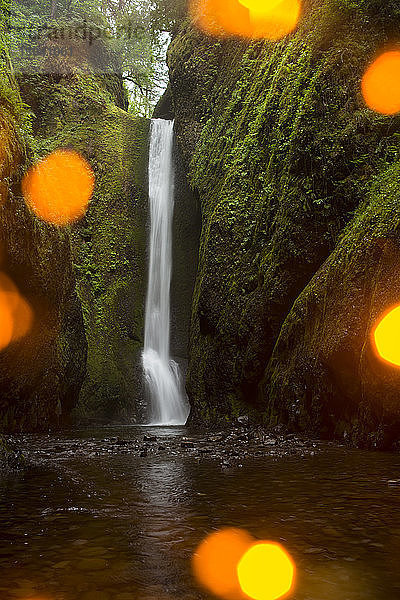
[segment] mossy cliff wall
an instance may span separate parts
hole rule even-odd
[[[31,214],[21,196],[20,187],[21,178],[27,167],[30,150],[26,143],[26,134],[29,130],[29,119],[25,108],[22,103],[6,49],[2,42],[0,50],[0,157],[0,190],[1,194],[0,225],[1,271],[9,277],[29,303],[33,311],[33,325],[28,334],[0,352],[0,431],[36,431],[59,426],[65,419],[76,402],[85,371],[86,346],[81,309],[75,290],[75,281],[72,268],[72,258],[68,233],[42,223]]]
[[[187,176],[187,165],[180,145],[176,139],[176,127],[174,128],[175,140],[173,151],[174,175],[174,210],[172,226],[172,258],[171,291],[170,348],[172,358],[179,364],[183,376],[185,376],[188,360],[188,343],[191,315],[191,308],[198,264],[198,253],[201,228],[201,216],[198,198],[190,188]],[[170,85],[165,92],[156,106],[152,118],[169,119],[174,119]]]
[[[71,228],[70,235],[74,270],[77,282],[77,291],[82,307],[88,347],[87,372],[75,417],[82,421],[92,420],[108,422],[115,420],[134,421],[142,410],[142,377],[140,363],[140,355],[143,344],[143,329],[146,279],[147,167],[149,121],[128,115],[121,77],[115,74],[96,74],[89,62],[65,75],[21,76],[20,81],[24,101],[35,110],[34,134],[37,159],[58,148],[71,148],[82,154],[92,167],[96,178],[95,192],[85,217]],[[103,61],[111,60],[105,45]],[[97,59],[101,49],[97,47]]]
[[[187,182],[185,166],[179,146],[175,143],[174,159],[175,173],[174,213],[172,228],[172,266],[171,289],[171,355],[181,367],[182,373],[186,372],[188,360],[188,340],[190,327],[192,298],[197,273],[199,242],[201,227],[201,217],[198,200],[191,191]]]
[[[93,116],[94,132],[88,134],[87,143],[93,150],[91,161],[97,172],[97,191],[85,219],[77,230],[73,245],[78,284],[78,292],[84,310],[85,324],[89,348],[87,377],[81,395],[81,405],[87,415],[106,421],[113,419],[133,422],[142,417],[143,405],[141,354],[144,335],[144,313],[147,272],[146,254],[147,240],[146,228],[148,211],[146,170],[147,158],[148,122],[144,119],[136,119],[120,110],[111,111],[99,118],[98,114]]]
[[[365,108],[360,93],[360,81],[365,68],[381,49],[399,38],[400,13],[397,2],[330,0],[307,0],[296,32],[278,43],[212,40],[186,23],[168,49],[172,100],[177,126],[177,134],[193,186],[201,201],[202,229],[199,265],[192,315],[188,384],[193,422],[226,422],[245,412],[274,425],[279,422],[324,436],[341,435],[358,443],[385,445],[400,437],[400,375],[397,369],[379,361],[370,348],[370,329],[375,319],[400,299],[398,253],[400,248],[397,179],[400,144],[400,117],[382,117]]]

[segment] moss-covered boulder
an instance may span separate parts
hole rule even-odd
[[[0,190],[1,194],[0,227],[1,270],[13,283],[29,304],[33,312],[33,323],[28,333],[2,350],[0,354],[0,431],[36,431],[58,426],[65,421],[77,400],[85,371],[86,345],[81,308],[76,294],[69,235],[65,232],[41,222],[30,212],[21,196],[20,187],[21,178],[28,164],[27,156],[26,135],[29,130],[29,117],[22,103],[5,46],[2,43],[0,54],[1,75],[0,80]]]
[[[178,138],[189,167],[191,182],[201,200],[202,226],[199,268],[193,307],[188,385],[194,422],[226,422],[244,412],[274,423],[280,419],[302,429],[326,432],[316,414],[340,414],[341,425],[328,427],[330,433],[349,434],[349,423],[362,418],[362,424],[351,426],[355,440],[376,437],[383,411],[386,415],[395,406],[397,372],[391,372],[392,400],[385,405],[386,385],[374,383],[374,392],[366,396],[364,383],[374,381],[374,366],[362,361],[363,344],[368,345],[362,323],[370,322],[385,305],[400,299],[389,285],[374,307],[365,300],[371,290],[361,290],[357,298],[349,297],[345,282],[352,278],[353,261],[342,260],[336,268],[335,286],[328,287],[330,318],[346,313],[346,303],[355,302],[354,313],[368,312],[361,323],[347,321],[354,339],[351,376],[331,374],[337,369],[346,371],[346,349],[332,339],[320,340],[321,357],[315,345],[318,335],[332,336],[333,322],[327,329],[304,309],[315,288],[322,299],[324,286],[316,280],[340,253],[365,251],[369,256],[357,259],[356,268],[368,271],[378,250],[373,234],[367,249],[352,228],[362,218],[368,218],[371,226],[381,218],[385,236],[396,237],[397,219],[393,211],[397,191],[387,187],[388,207],[377,218],[378,206],[371,198],[371,187],[392,174],[399,157],[400,117],[382,117],[365,108],[360,91],[361,76],[369,63],[398,33],[400,18],[397,2],[326,0],[319,2],[306,0],[298,30],[278,43],[258,42],[245,45],[238,40],[225,41],[208,38],[186,24],[173,41],[169,53],[172,98],[177,122]],[[307,359],[302,355],[303,330],[317,331]],[[354,236],[355,247],[343,247],[345,235]],[[340,355],[335,360],[323,349],[325,344]],[[345,402],[344,391],[347,385],[352,402]],[[311,400],[303,401],[305,385]],[[361,371],[353,368],[358,360],[363,366]],[[369,216],[360,217],[369,206]]]
[[[340,237],[336,247],[296,301],[282,327],[263,385],[263,394],[268,400],[270,422],[284,422],[297,429],[312,431],[325,437],[338,436],[368,446],[388,447],[400,439],[400,369],[378,357],[372,338],[375,325],[390,308],[400,303],[400,239],[399,235],[400,211],[400,163],[396,163],[372,180],[369,193]]]

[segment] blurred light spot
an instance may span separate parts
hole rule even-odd
[[[392,115],[400,112],[400,51],[390,51],[381,55],[369,66],[364,75],[362,81],[362,91],[365,102],[370,109],[385,115]]]
[[[255,600],[275,600],[287,594],[292,589],[294,578],[294,564],[290,557],[280,544],[269,542],[261,542],[253,544],[245,553],[238,564],[238,576],[240,585],[244,593],[249,597]]]
[[[250,20],[253,30],[250,37],[255,38],[265,38],[271,40],[278,40],[294,30],[297,25],[299,19],[301,8],[299,0],[238,0],[242,5],[248,8]]]
[[[400,305],[389,311],[379,322],[373,331],[373,338],[378,354],[385,360],[395,365],[400,366]]]
[[[4,273],[0,273],[0,320],[1,324],[0,331],[0,350],[4,349],[11,343],[25,336],[29,331],[31,327],[33,319],[33,315],[32,310],[27,302],[21,295],[12,281]]]
[[[205,32],[211,35],[222,36],[239,36],[252,39],[260,39],[279,40],[294,30],[297,25],[300,16],[301,8],[300,0],[191,0],[190,11],[192,18],[197,26]]]
[[[229,528],[214,533],[208,536],[198,547],[193,557],[193,570],[198,582],[214,594],[228,600],[236,600],[243,598],[238,579],[237,566],[240,559],[249,547],[253,544],[254,540],[248,533],[239,529]]]
[[[95,178],[91,168],[84,158],[74,151],[59,150],[54,152],[29,170],[23,181],[22,190],[26,201],[38,217],[50,223],[61,226],[71,223],[79,219],[85,214],[94,189]]]
[[[207,34],[215,36],[237,35],[247,37],[251,27],[248,10],[236,0],[190,0],[189,11],[192,19],[197,27]]]

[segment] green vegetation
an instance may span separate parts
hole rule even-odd
[[[34,111],[32,145],[32,160],[37,160],[58,148],[72,148],[84,156],[92,167],[96,178],[95,194],[84,219],[69,229],[68,234],[72,252],[77,291],[82,309],[88,346],[87,372],[76,417],[83,419],[109,420],[115,418],[132,420],[140,409],[139,402],[141,395],[140,351],[143,344],[143,316],[146,278],[145,274],[147,201],[146,180],[148,121],[128,114],[121,77],[116,74],[107,75],[97,74],[91,62],[82,63],[82,69],[57,77],[43,74],[21,75],[19,79],[24,100]],[[109,50],[105,45],[102,61],[110,60]]]
[[[284,421],[329,437],[336,435],[358,444],[369,446],[388,447],[398,439],[399,421],[398,391],[400,383],[400,375],[397,369],[377,359],[370,341],[373,326],[386,310],[399,302],[400,290],[398,274],[400,267],[397,237],[400,221],[400,162],[398,161],[371,179],[365,199],[341,234],[334,250],[295,302],[282,328],[263,384],[264,392],[269,399],[269,420]]]
[[[57,73],[64,70],[62,57],[78,59],[73,69],[79,68],[79,61],[85,62],[85,54],[98,73],[117,74],[122,75],[130,101],[130,112],[136,115],[151,116],[153,108],[166,85],[165,53],[169,34],[175,26],[182,9],[178,1],[168,7],[163,1],[152,3],[143,3],[136,0],[48,0],[44,2],[27,0],[3,0],[9,12],[3,14],[3,23],[8,33],[8,44],[16,67],[20,73]]]
[[[25,209],[24,218],[36,232],[31,236],[40,270],[34,268],[32,259],[21,271],[21,287],[29,270],[47,287],[53,258],[46,260],[36,236],[44,239],[43,247],[63,258],[58,275],[65,272],[67,293],[54,283],[50,293],[60,329],[50,339],[57,349],[53,370],[61,367],[55,397],[62,408],[47,413],[66,413],[75,404],[71,394],[83,377],[76,360],[85,363],[81,337],[75,355],[72,351],[82,309],[88,349],[87,372],[76,414],[80,419],[133,419],[140,414],[141,382],[139,358],[143,340],[143,313],[145,289],[147,120],[135,116],[139,108],[129,103],[126,81],[153,104],[154,81],[159,78],[159,51],[168,32],[176,31],[168,55],[171,85],[157,110],[176,114],[177,136],[193,190],[201,201],[202,227],[198,270],[191,323],[188,389],[193,406],[192,422],[227,424],[243,414],[272,425],[280,423],[326,436],[336,435],[369,445],[389,445],[399,429],[397,372],[375,360],[369,340],[372,324],[389,305],[399,302],[398,271],[398,186],[400,118],[379,116],[366,108],[360,94],[361,75],[374,56],[399,36],[400,12],[396,2],[371,0],[306,0],[298,31],[277,43],[218,40],[207,37],[182,20],[183,3],[173,3],[171,12],[163,2],[143,8],[134,1],[50,1],[46,3],[19,3],[15,18],[22,23],[48,16],[55,27],[84,20],[102,33],[92,54],[78,38],[69,57],[55,56],[51,71],[18,69],[18,87],[4,46],[1,53],[6,75],[1,78],[0,118],[8,140],[2,189],[9,189],[10,177],[17,184],[25,168],[58,147],[73,148],[86,157],[96,175],[96,192],[83,221],[61,233],[38,222]],[[18,428],[25,417],[7,407],[4,418],[10,428]],[[129,22],[134,24],[134,45],[115,33]],[[173,249],[181,272],[184,264],[182,249]],[[65,372],[76,374],[71,389],[66,390]],[[187,297],[190,286],[177,281],[176,288]],[[184,231],[195,232],[195,224],[181,220]],[[6,242],[18,247],[11,235],[11,215]],[[53,39],[47,44],[63,47],[62,39]],[[145,62],[133,60],[140,50]],[[75,298],[72,263],[79,302]]]
[[[0,405],[1,427],[6,430],[34,430],[58,425],[67,419],[77,402],[86,375],[76,414],[80,419],[134,419],[140,408],[141,387],[140,352],[142,346],[145,275],[147,202],[146,179],[148,120],[129,115],[127,94],[120,71],[115,66],[116,52],[111,40],[105,39],[98,43],[94,56],[82,53],[82,40],[73,40],[71,56],[53,52],[50,72],[18,63],[17,80],[8,55],[9,43],[2,46],[2,65],[0,117],[4,155],[1,191],[10,196],[2,212],[1,239],[7,255],[7,269],[34,309],[35,327],[23,344],[15,344],[2,354],[0,369],[1,400]],[[96,178],[96,190],[86,217],[76,225],[60,230],[41,222],[30,213],[20,195],[20,179],[31,165],[57,148],[71,148],[81,153],[92,167]],[[58,2],[52,23],[57,29],[74,19],[85,18],[88,24],[107,22],[95,6],[87,13],[88,2],[68,3]],[[41,20],[40,10],[51,11],[51,3],[19,3],[12,13],[14,20],[18,9],[21,20],[13,23],[24,27],[30,19]],[[52,48],[63,48],[63,40],[52,38]],[[75,63],[76,49],[80,57],[79,64]]]
[[[286,402],[287,387],[261,385],[266,371],[279,381],[278,354],[272,354],[283,323],[296,299],[338,244],[343,230],[369,193],[371,182],[399,160],[399,118],[377,116],[364,107],[360,93],[360,79],[367,65],[400,24],[395,3],[327,1],[306,3],[298,32],[276,44],[214,41],[186,26],[174,40],[168,54],[179,139],[190,167],[191,182],[201,198],[203,222],[199,268],[193,310],[188,388],[194,408],[193,419],[199,421],[231,419],[238,403],[244,413],[254,409],[274,423],[273,405]],[[306,427],[295,409],[316,363],[308,361],[303,378],[294,376],[301,365],[294,360],[288,405],[292,406],[291,426]],[[308,408],[308,426],[322,427],[314,406],[323,402],[316,386],[314,400]],[[341,391],[336,387],[334,400],[326,400],[328,410],[339,401]],[[374,429],[374,419],[367,420],[363,430]],[[387,229],[396,231],[396,218]],[[280,420],[288,420],[281,410]]]
[[[1,42],[0,111],[0,124],[1,156],[0,188],[2,208],[0,234],[1,268],[13,281],[33,309],[34,321],[29,334],[22,340],[13,343],[1,353],[0,368],[0,426],[2,430],[17,431],[30,431],[60,425],[76,401],[82,383],[85,367],[86,346],[81,313],[74,287],[69,240],[67,234],[40,222],[30,213],[21,197],[20,188],[21,177],[27,165],[27,133],[31,133],[31,115],[22,101],[4,41]]]

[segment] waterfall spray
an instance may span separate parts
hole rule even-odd
[[[172,262],[172,222],[174,203],[174,178],[172,158],[173,148],[173,121],[155,119],[151,123],[149,163],[149,192],[151,225],[150,236],[150,257],[145,319],[145,339],[142,360],[146,383],[150,399],[150,425],[185,425],[189,412],[189,406],[183,389],[178,365],[170,357],[170,289]]]

